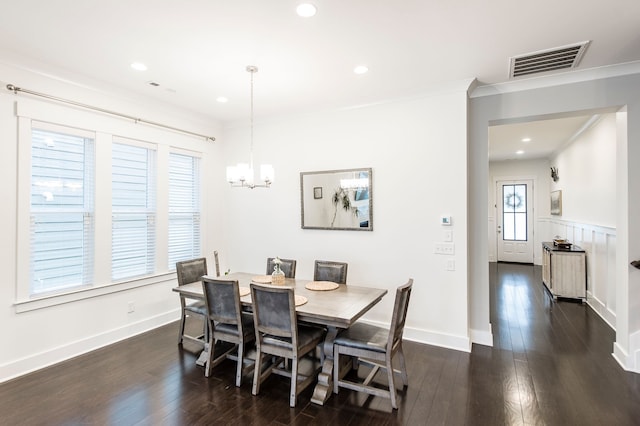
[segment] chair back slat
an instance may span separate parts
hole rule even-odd
[[[177,262],[176,265],[177,278],[179,286],[195,282],[200,281],[202,276],[207,275],[207,267],[206,258],[198,258],[190,260]]]
[[[394,346],[398,345],[402,338],[406,319],[413,281],[413,279],[409,279],[407,283],[397,289],[392,318],[387,345],[387,351],[391,351]]]
[[[296,272],[296,267],[297,261],[293,259],[280,259],[282,263],[281,264],[280,268],[284,273],[286,278],[295,278]],[[274,267],[275,265],[274,260],[276,259],[271,257],[267,259],[267,263],[266,274],[271,275],[274,271]]]
[[[255,327],[258,332],[286,338],[294,338],[297,334],[297,326],[295,308],[295,301],[293,289],[284,287],[280,288],[274,287],[267,287],[251,284],[252,304],[253,304]]]
[[[240,315],[240,306],[239,285],[237,280],[219,280],[207,278],[203,278],[203,288],[209,317],[215,321],[230,324],[238,324],[241,322]]]
[[[218,251],[214,251],[214,261],[215,265],[216,275],[218,278],[221,274],[220,273],[219,259],[219,256]]]

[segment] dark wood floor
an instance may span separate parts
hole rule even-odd
[[[564,301],[552,302],[542,288],[539,268],[525,265],[491,264],[491,319],[494,336],[494,348],[475,345],[471,354],[409,342],[405,343],[410,385],[400,393],[399,411],[391,410],[388,400],[343,390],[322,407],[310,403],[310,389],[300,395],[297,408],[289,409],[287,380],[277,376],[265,382],[258,397],[251,396],[249,377],[239,389],[234,386],[234,364],[230,361],[219,366],[211,379],[204,378],[202,368],[195,366],[196,347],[176,345],[177,324],[172,324],[66,362],[0,385],[0,425],[190,425],[194,424],[237,425],[521,425],[640,425],[640,375],[624,372],[611,356],[614,333],[587,305]],[[411,300],[414,310],[419,300]]]

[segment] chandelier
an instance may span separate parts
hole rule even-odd
[[[254,85],[253,83],[254,75],[259,69],[255,66],[250,65],[246,67],[246,71],[250,73],[251,77],[251,93],[250,97],[251,101],[250,114],[250,160],[249,164],[245,163],[239,163],[235,166],[228,166],[226,174],[228,182],[234,187],[243,187],[251,189],[258,187],[265,188],[269,188],[274,179],[274,170],[272,165],[265,164],[260,166],[260,179],[263,183],[258,184],[254,183],[253,147],[254,131],[254,108],[253,104],[254,98]]]

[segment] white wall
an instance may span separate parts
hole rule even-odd
[[[467,310],[466,245],[467,223],[466,164],[466,109],[468,84],[464,83],[449,91],[430,94],[420,98],[350,109],[261,121],[255,124],[255,163],[268,162],[275,166],[276,181],[270,190],[228,189],[222,200],[228,214],[225,218],[226,255],[234,271],[263,271],[268,256],[278,256],[297,259],[297,277],[312,277],[315,258],[349,262],[348,285],[368,285],[388,289],[388,294],[365,318],[387,324],[391,314],[395,288],[411,277],[415,280],[405,336],[425,342],[465,350],[470,348]],[[373,167],[373,232],[300,229],[300,172]],[[238,126],[224,130],[225,157],[234,164],[248,156],[248,133],[246,128]],[[434,254],[434,243],[443,241],[443,227],[438,223],[442,214],[452,215],[456,271],[446,272],[446,256]]]
[[[603,114],[597,122],[551,159],[551,165],[557,167],[560,179],[556,182],[551,181],[551,191],[562,190],[562,213],[561,218],[568,221],[616,228],[616,114]]]

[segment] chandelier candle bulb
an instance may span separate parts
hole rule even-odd
[[[260,166],[260,177],[262,181],[266,182],[273,183],[274,179],[274,169],[272,165],[268,164],[265,164]]]

